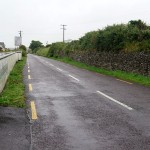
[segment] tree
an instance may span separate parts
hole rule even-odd
[[[145,30],[149,27],[146,25],[147,24],[140,20],[132,20],[130,21],[129,21],[128,25],[129,23],[129,25],[137,27],[139,30]]]
[[[21,45],[20,44],[19,49],[22,50],[22,56],[26,57],[27,55],[26,49],[27,50],[25,45]]]
[[[19,49],[27,51],[26,50],[26,46],[25,45],[21,45],[20,44]]]
[[[39,49],[37,48],[43,47],[43,45],[40,41],[36,41],[32,40],[29,47],[32,51],[34,53]]]

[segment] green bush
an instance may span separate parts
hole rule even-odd
[[[37,55],[44,56],[48,56],[48,54],[49,48],[45,47],[47,48],[42,47],[44,48],[39,48],[36,52]]]
[[[66,44],[62,42],[58,42],[56,43],[52,43],[49,49],[48,56],[49,57],[58,57],[61,55],[59,55],[64,49],[66,45]]]
[[[32,53],[36,53],[37,52],[39,48],[44,47],[42,43],[40,41],[36,41],[32,40],[29,47],[32,51]]]
[[[27,56],[27,51],[25,50],[27,50],[25,45],[20,45],[19,48],[19,50],[23,51],[22,52],[22,56],[25,57]]]
[[[46,46],[49,50],[47,56],[50,57],[55,57],[64,56],[62,55],[68,56],[71,51],[90,51],[90,52],[94,51],[101,52],[99,51],[112,52],[117,52],[115,53],[124,52],[132,52],[143,51],[150,52],[150,27],[140,20],[132,20],[127,23],[129,24],[121,24],[109,26],[101,30],[89,32],[87,33],[82,37],[79,40],[75,40],[71,42],[67,43],[58,42],[50,44]],[[40,52],[45,50],[38,50],[40,49],[33,47],[36,48],[32,51],[36,52],[37,50],[37,54],[41,54],[45,56],[46,54],[42,54],[42,52]],[[33,45],[40,46],[37,44],[42,44],[36,41],[32,41],[32,47]]]

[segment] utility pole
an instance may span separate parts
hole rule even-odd
[[[20,30],[19,32],[18,30],[20,37],[20,45],[22,45],[22,32],[24,32]]]
[[[65,42],[65,30],[67,29],[64,27],[68,25],[60,25],[63,27],[61,28],[63,31],[63,42]]]
[[[20,37],[22,37],[22,32],[24,32],[20,30],[19,32],[18,30]]]

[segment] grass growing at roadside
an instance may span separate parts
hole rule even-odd
[[[24,56],[23,60],[17,62],[14,67],[9,76],[7,82],[3,91],[0,95],[0,105],[3,106],[7,106],[20,107],[24,107],[25,105],[25,100],[24,93],[25,87],[23,83],[23,69],[26,62],[26,58]]]
[[[88,70],[99,73],[106,75],[112,76],[120,79],[133,82],[141,84],[146,86],[150,86],[150,77],[148,77],[132,73],[129,73],[121,71],[117,70],[119,71],[111,71],[104,69],[99,68],[92,66],[86,65],[86,64],[74,61],[68,58],[51,58],[53,59],[61,61],[72,65],[80,68]]]

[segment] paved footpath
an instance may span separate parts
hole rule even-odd
[[[50,59],[29,54],[28,57],[28,66],[26,70],[25,80],[26,84],[26,94],[28,102],[29,112],[32,123],[32,142],[31,149],[36,150],[150,150],[150,88],[127,82],[113,78],[81,69]]]

